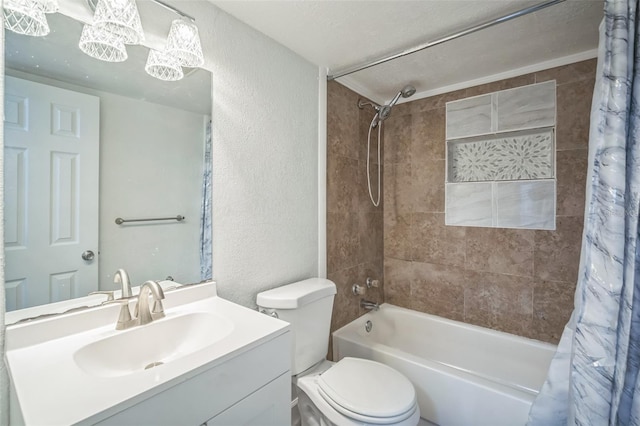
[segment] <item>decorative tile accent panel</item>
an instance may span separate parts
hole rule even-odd
[[[446,188],[447,193],[446,201],[445,224],[451,226],[482,227],[555,230],[555,216],[556,182],[552,179],[545,180],[510,182],[458,183],[447,183]]]
[[[447,103],[446,107],[447,121],[446,125],[447,139],[457,138],[488,133],[492,133],[492,95],[484,95]]]
[[[446,104],[447,153],[445,225],[462,226],[537,229],[555,229],[556,192],[554,127],[556,123],[556,84],[554,80],[451,102]]]
[[[556,126],[556,84],[554,79],[546,82],[528,85],[496,92],[484,95],[466,98],[446,103],[446,136],[447,140],[521,130]]]
[[[544,181],[498,182],[494,186],[496,221],[496,226],[500,228],[517,228],[555,230],[555,215],[556,185],[555,180],[546,180]]]
[[[554,177],[553,157],[554,147],[553,131],[549,128],[539,132],[513,135],[492,139],[473,141],[448,141],[448,154],[449,182],[470,182],[545,179],[550,179]]]
[[[446,184],[446,202],[445,225],[458,226],[468,226],[489,227],[493,227],[492,187],[492,183],[469,183],[465,184]]]
[[[502,91],[496,93],[497,115],[497,126],[496,131],[506,131],[520,129],[554,126],[556,121],[556,85],[554,80],[548,82],[525,86],[513,89]]]

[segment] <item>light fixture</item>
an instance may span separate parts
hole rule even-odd
[[[50,31],[46,18],[44,6],[39,0],[4,0],[4,23],[6,28],[18,34],[33,36],[46,36]]]
[[[94,12],[93,25],[84,25],[78,47],[88,55],[96,59],[108,62],[122,62],[128,58],[125,44],[140,44],[144,39],[143,29],[135,0],[86,0]],[[168,9],[182,17],[172,22],[164,51],[151,49],[145,67],[146,72],[156,78],[166,81],[177,81],[184,77],[182,66],[194,68],[204,65],[204,58],[198,29],[192,17],[159,0],[150,0]],[[19,34],[38,36],[46,36],[50,31],[45,14],[57,12],[59,7],[58,0],[3,0],[5,27]]]
[[[43,9],[44,13],[48,14],[57,12],[59,8],[58,0],[37,0],[38,2],[42,4]]]
[[[144,35],[140,18],[135,0],[98,0],[95,10],[93,24],[95,28],[113,33],[121,37],[124,43],[129,44],[140,44],[144,39]]]
[[[204,63],[203,53],[197,26],[193,22],[189,22],[184,19],[175,19],[172,23],[167,40],[165,52],[177,58],[182,66],[191,67],[201,67]]]
[[[159,51],[154,49],[150,49],[145,69],[148,74],[163,81],[176,81],[182,79],[184,75],[179,62],[176,58],[166,52]]]
[[[120,62],[125,61],[128,57],[125,45],[121,36],[115,34],[95,27],[87,24],[83,28],[79,44],[79,48],[85,53],[93,58],[108,62]]]

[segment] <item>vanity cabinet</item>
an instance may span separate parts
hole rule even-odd
[[[258,346],[248,350],[219,364],[212,368],[191,372],[178,383],[171,387],[95,424],[104,425],[140,425],[144,424],[163,425],[205,425],[209,426],[220,425],[228,426],[233,425],[290,425],[290,332],[286,332]]]
[[[290,415],[291,411],[290,406],[290,397],[291,375],[288,373],[282,375],[270,383],[253,393],[218,415],[206,422],[206,426],[227,426],[231,425],[242,426],[279,426],[291,424]],[[286,395],[289,397],[285,404],[281,398],[275,398],[276,394],[278,396]]]

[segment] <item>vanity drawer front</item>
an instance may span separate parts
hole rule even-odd
[[[289,373],[286,373],[260,389],[245,398],[212,419],[206,421],[206,426],[274,426],[291,425],[290,393],[291,387],[291,377]]]
[[[277,378],[283,375],[290,376],[291,354],[290,331],[279,336],[255,348],[155,395],[96,424],[103,425],[141,425],[145,424],[162,425],[201,425]],[[289,409],[289,391],[287,387],[285,406]]]

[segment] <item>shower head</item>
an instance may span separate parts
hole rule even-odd
[[[395,96],[388,105],[381,106],[378,115],[379,121],[384,121],[390,116],[392,107],[397,103],[400,97],[407,98],[415,94],[416,90],[414,86],[410,85],[405,85]]]
[[[410,85],[405,85],[401,91],[402,97],[406,98],[410,97],[415,94],[416,90],[414,86]]]
[[[396,104],[400,97],[407,98],[415,94],[416,90],[412,85],[406,85],[399,91],[393,99],[388,105],[392,107]]]

